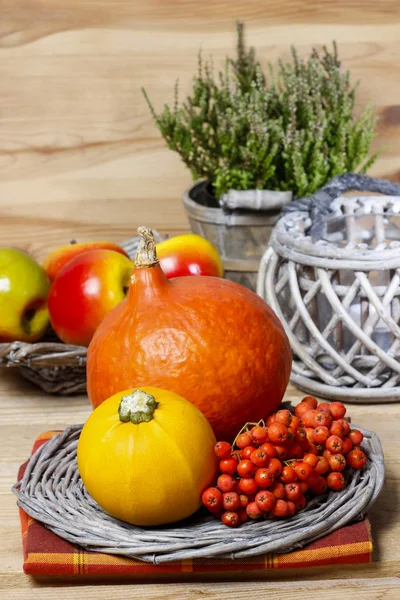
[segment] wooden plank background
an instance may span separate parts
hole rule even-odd
[[[234,51],[236,18],[246,22],[248,42],[256,47],[259,58],[264,62],[288,55],[291,44],[295,44],[302,56],[309,54],[312,46],[337,40],[344,64],[361,83],[357,99],[360,107],[370,100],[380,114],[379,135],[374,147],[386,146],[382,156],[370,173],[400,181],[400,79],[398,69],[400,50],[400,2],[396,0],[286,0],[243,0],[239,2],[216,0],[119,0],[105,2],[98,0],[0,0],[0,225],[1,243],[21,246],[32,251],[40,258],[51,248],[75,238],[105,238],[120,240],[132,234],[138,225],[146,224],[174,234],[188,230],[188,223],[181,204],[182,191],[190,184],[190,175],[177,156],[166,148],[151,118],[140,89],[144,85],[157,109],[172,98],[174,82],[179,77],[183,96],[189,90],[197,65],[197,52],[201,46],[205,56],[213,54],[216,66],[221,66],[226,55]]]
[[[181,202],[182,193],[192,180],[178,157],[165,148],[139,89],[144,85],[157,109],[172,99],[174,82],[179,77],[182,96],[189,90],[197,65],[197,52],[201,46],[205,56],[212,54],[217,69],[235,49],[235,19],[245,20],[248,42],[255,46],[262,62],[287,56],[293,43],[304,57],[314,46],[337,40],[343,63],[361,83],[358,95],[358,110],[370,100],[380,116],[376,147],[385,146],[383,154],[370,173],[400,181],[400,79],[397,66],[400,54],[400,0],[236,0],[0,0],[0,245],[22,246],[41,259],[50,249],[74,239],[108,239],[118,241],[132,235],[138,225],[145,224],[173,234],[189,230]],[[107,586],[60,587],[54,582],[37,589],[38,584],[21,574],[22,554],[17,510],[10,490],[19,464],[28,456],[33,439],[40,432],[84,421],[90,411],[87,397],[62,398],[45,395],[12,372],[0,373],[0,436],[2,443],[0,462],[0,598],[102,598],[171,597],[246,598],[260,591],[263,598],[309,597],[310,592],[330,598],[399,598],[400,524],[398,511],[399,443],[397,432],[399,405],[351,406],[355,423],[377,431],[384,443],[387,472],[386,491],[371,512],[375,541],[374,562],[370,565],[316,569],[290,574],[266,573],[266,579],[284,578],[285,582],[181,584],[149,587]],[[285,398],[298,400],[301,394],[290,386]]]

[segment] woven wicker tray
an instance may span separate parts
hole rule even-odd
[[[23,377],[34,383],[47,392],[63,395],[68,395],[86,392],[86,362],[87,348],[85,347],[65,344],[58,339],[54,332],[50,331],[41,341],[34,343],[26,343],[18,341],[7,343],[0,343],[0,367],[17,368]],[[120,245],[132,260],[136,253],[137,247],[141,238],[137,236],[124,241]],[[153,229],[156,242],[159,242],[167,238]]]
[[[348,486],[340,492],[330,492],[311,500],[305,509],[291,518],[283,520],[277,519],[244,523],[237,529],[229,529],[218,520],[200,511],[189,519],[173,525],[153,528],[136,527],[115,519],[104,512],[87,493],[79,476],[76,459],[76,449],[82,426],[74,426],[55,436],[36,451],[29,461],[23,477],[13,488],[19,506],[32,517],[44,523],[48,529],[70,542],[88,550],[120,555],[158,564],[176,560],[204,557],[232,558],[249,557],[269,552],[283,553],[295,550],[363,516],[377,499],[384,482],[384,464],[382,448],[379,439],[374,433],[359,428],[364,434],[364,444],[369,458],[368,463],[364,470],[348,473]]]

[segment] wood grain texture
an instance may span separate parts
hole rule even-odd
[[[247,600],[250,594],[260,595],[260,583],[235,583],[170,584],[167,589],[165,586],[149,585],[144,588],[141,586],[121,585],[111,590],[106,588],[100,591],[98,586],[87,585],[82,590],[49,586],[40,590],[40,598],[44,600],[56,598],[71,600],[71,592],[84,594],[87,600],[93,600],[110,597],[105,594],[116,593],[118,598],[122,600],[141,600],[145,595],[155,600],[192,600],[200,598],[206,598],[210,600],[230,600],[233,594],[236,600]],[[383,578],[373,582],[360,579],[346,582],[329,581],[323,582],[308,582],[304,585],[294,582],[268,583],[268,589],[262,591],[262,597],[266,599],[292,600],[294,596],[298,598],[308,598],[311,593],[315,597],[322,594],[326,600],[336,600],[341,597],[357,600],[378,600],[384,597],[387,600],[397,600],[400,589],[400,583],[398,578]],[[12,590],[14,600],[36,600],[38,589]],[[0,599],[7,598],[9,591],[5,590],[3,596],[0,590]]]
[[[2,453],[0,459],[0,590],[13,590],[13,598],[34,598],[28,590],[38,585],[44,585],[40,598],[52,597],[54,581],[39,584],[21,573],[22,557],[18,513],[14,497],[10,492],[18,467],[29,455],[34,438],[45,430],[61,429],[70,424],[84,422],[90,412],[89,402],[85,396],[66,398],[44,395],[12,371],[0,371],[0,438],[2,442]],[[394,404],[383,406],[348,406],[353,423],[377,432],[383,443],[387,473],[384,491],[370,513],[374,543],[373,563],[367,565],[326,567],[314,569],[290,570],[252,574],[251,580],[262,579],[266,583],[260,584],[263,595],[270,589],[272,580],[295,580],[299,594],[305,581],[313,580],[328,592],[332,578],[341,582],[336,588],[338,597],[346,598],[350,588],[361,597],[364,593],[366,598],[377,598],[386,584],[381,582],[381,578],[396,578],[400,572],[400,549],[398,542],[400,535],[400,518],[398,507],[400,484],[400,443],[396,435],[400,406]],[[172,598],[180,589],[182,594],[194,593],[191,585],[195,579],[211,580],[217,576],[178,576],[182,586],[167,588]],[[227,579],[248,581],[243,589],[243,598],[247,589],[249,593],[252,589],[247,572],[225,575]],[[303,395],[290,385],[284,398],[296,404]],[[84,587],[74,588],[74,598],[90,597],[92,588]],[[105,589],[98,587],[98,598],[109,598],[110,588],[108,584]],[[152,587],[144,587],[143,597],[157,597]],[[217,597],[212,586],[204,589],[204,594],[211,598]],[[221,588],[221,594],[232,590],[231,583]],[[111,589],[117,590],[118,596],[128,591],[119,586]],[[354,584],[353,578],[364,578],[363,584]],[[286,595],[278,596],[285,599],[294,589],[289,588]],[[67,589],[59,589],[68,598]],[[135,598],[136,588],[133,588],[131,597]],[[165,575],[161,581],[171,581]],[[400,584],[397,580],[392,579],[392,584]],[[65,581],[59,584],[66,585]]]
[[[51,249],[74,238],[121,240],[132,235],[138,225],[146,224],[172,234],[188,231],[188,222],[181,205],[182,192],[192,180],[177,156],[166,149],[150,116],[140,90],[144,85],[157,109],[171,100],[175,81],[179,76],[182,98],[188,91],[197,66],[197,52],[201,46],[205,56],[213,54],[217,69],[234,49],[236,18],[246,20],[248,41],[255,46],[262,62],[288,56],[293,43],[304,57],[312,47],[337,39],[343,63],[361,83],[358,94],[358,110],[370,100],[380,116],[375,148],[385,146],[384,152],[370,173],[400,181],[400,79],[397,72],[400,49],[400,3],[396,0],[319,0],[264,1],[180,0],[0,0],[0,244],[24,247],[40,259]],[[263,578],[263,583],[250,582],[246,573],[231,575],[242,582],[194,583],[193,577],[180,584],[139,586],[93,585],[73,587],[64,583],[36,582],[23,575],[18,515],[11,489],[19,464],[28,457],[34,437],[42,431],[84,421],[90,412],[87,398],[45,396],[13,372],[0,371],[0,433],[3,448],[0,459],[0,598],[129,598],[143,597],[200,598],[246,598],[260,591],[265,598],[309,597],[310,592],[329,598],[399,598],[400,539],[400,447],[397,435],[400,406],[351,406],[354,423],[376,431],[383,441],[387,471],[386,489],[371,512],[375,548],[373,564],[252,575],[251,579]],[[286,397],[297,402],[302,395],[290,386]]]
[[[380,116],[378,146],[386,149],[370,173],[399,180],[400,82],[397,69],[400,46],[400,5],[398,1],[342,0],[334,2],[299,0],[260,2],[253,0],[235,3],[218,0],[149,0],[115,0],[111,3],[98,0],[0,0],[0,207],[2,243],[22,246],[42,257],[48,249],[73,238],[109,238],[116,240],[129,236],[142,223],[176,234],[189,229],[181,203],[182,190],[190,184],[190,176],[178,156],[167,150],[154,125],[140,90],[144,85],[157,109],[171,99],[175,80],[179,77],[182,96],[189,90],[197,65],[197,52],[201,46],[205,56],[212,54],[217,68],[223,64],[224,57],[234,51],[236,18],[246,20],[248,42],[255,46],[262,62],[288,56],[291,43],[295,44],[302,56],[308,55],[312,46],[337,40],[345,67],[351,68],[354,80],[361,79],[358,97],[360,107],[370,100]]]

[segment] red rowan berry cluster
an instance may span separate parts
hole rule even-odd
[[[345,417],[346,409],[341,402],[319,403],[313,396],[307,396],[297,405],[293,414],[287,409],[280,410],[270,416],[265,423],[247,424],[239,434],[232,445],[224,441],[217,442],[215,452],[219,460],[219,476],[215,487],[207,488],[202,495],[202,501],[211,513],[220,518],[224,524],[233,527],[250,519],[293,516],[297,511],[304,509],[307,503],[307,496],[323,494],[327,489],[338,491],[345,487],[344,468],[363,469],[368,459],[361,447],[363,435],[360,431],[351,429],[349,421]]]

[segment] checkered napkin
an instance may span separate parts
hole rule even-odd
[[[140,561],[113,555],[87,551],[64,540],[50,531],[42,524],[29,516],[20,509],[24,561],[23,568],[25,573],[34,576],[117,576],[151,575],[158,573],[176,573],[185,572],[198,573],[207,572],[256,571],[271,569],[283,569],[309,567],[326,565],[367,563],[372,561],[372,543],[370,523],[367,517],[363,520],[346,526],[310,544],[302,549],[284,554],[269,553],[255,557],[232,560],[226,559],[204,559],[182,560],[160,565],[155,565]],[[58,432],[42,433],[35,442],[32,453]],[[21,479],[27,462],[19,468],[18,479]]]

